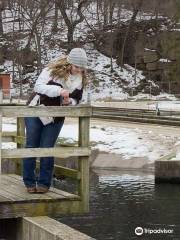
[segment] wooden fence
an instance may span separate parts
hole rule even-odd
[[[92,109],[90,105],[84,104],[85,105],[73,106],[62,106],[58,107],[54,106],[43,107],[35,106],[31,107],[27,106],[12,106],[0,105],[0,146],[1,144],[0,153],[0,162],[4,159],[13,159],[16,163],[16,173],[21,174],[21,162],[22,158],[27,157],[45,157],[52,156],[61,158],[65,158],[74,156],[78,157],[78,169],[73,169],[63,166],[55,165],[55,173],[58,175],[62,175],[77,181],[78,185],[77,193],[80,197],[81,203],[81,212],[89,212],[89,157],[91,150],[89,146],[89,136],[90,118],[92,114]],[[24,148],[25,138],[25,130],[24,117],[40,117],[38,116],[65,117],[75,117],[79,119],[79,129],[78,146],[59,147],[47,148]],[[2,117],[8,117],[17,118],[17,132],[2,132]],[[13,149],[2,149],[2,141],[13,141],[17,143],[17,148]],[[3,173],[2,168],[2,164],[0,164],[0,172]]]

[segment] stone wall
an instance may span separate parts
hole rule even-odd
[[[167,91],[175,94],[180,93],[180,83],[179,79],[180,63],[180,31],[176,30],[162,30],[162,26],[163,26],[169,23],[164,20],[159,20],[158,24],[153,20],[149,21],[144,21],[136,23],[133,27],[133,29],[128,35],[125,47],[124,58],[124,62],[134,67],[136,65],[138,70],[143,70],[145,75],[147,76],[147,80],[153,80],[155,84],[157,84],[161,90]],[[118,30],[114,30],[113,33],[109,32],[104,32],[103,37],[103,44],[97,46],[98,50],[104,54],[110,57],[111,55],[117,59],[117,63],[120,64],[121,62],[121,54],[122,46],[127,29],[127,25],[123,25]],[[141,91],[146,83],[144,80],[140,85],[138,90]],[[111,48],[112,44],[113,40],[113,48]],[[159,93],[155,91],[157,94]]]

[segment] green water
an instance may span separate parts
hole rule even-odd
[[[154,175],[152,174],[137,172],[114,172],[101,173],[100,175],[92,172],[90,175],[90,211],[88,214],[77,216],[60,217],[59,220],[76,229],[81,231],[98,240],[107,240],[114,239],[112,240],[149,239],[153,240],[156,239],[171,239],[176,240],[180,239],[180,185],[167,184],[155,185],[154,180]],[[165,233],[158,233],[144,234],[138,237],[135,233],[135,228],[139,226],[143,228],[154,230],[163,229],[174,231],[173,232],[164,234]]]

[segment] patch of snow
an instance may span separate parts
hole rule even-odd
[[[156,50],[147,48],[143,49],[146,51],[156,52]]]
[[[6,123],[2,125],[2,130],[5,131],[9,132],[16,131],[16,125],[14,124],[8,123],[10,124]]]
[[[149,162],[154,162],[155,160],[168,153],[176,143],[180,141],[180,137],[174,136],[167,136],[163,134],[159,134],[155,131],[151,131],[138,128],[133,128],[118,127],[112,126],[106,127],[102,125],[97,125],[91,124],[90,133],[90,140],[92,149],[98,149],[101,151],[118,154],[122,155],[124,160],[129,159],[135,157],[142,157],[147,158]],[[65,123],[59,135],[59,138],[63,138],[69,143],[73,143],[78,141],[78,124],[69,124]],[[14,118],[3,118],[3,131],[16,131],[16,126]],[[16,144],[11,142],[7,143],[3,143],[3,148],[15,148]]]
[[[91,84],[90,88],[91,94],[91,101],[100,100],[108,97],[112,99],[119,99],[117,100],[127,99],[129,95],[125,92],[121,86],[123,86],[122,81],[126,82],[126,86],[131,87],[131,88],[137,86],[141,80],[145,79],[145,76],[144,76],[142,71],[136,70],[134,68],[127,64],[124,65],[124,68],[122,68],[116,63],[116,59],[112,59],[112,69],[113,71],[111,73],[111,59],[108,57],[102,54],[93,48],[93,46],[89,44],[90,45],[86,46],[86,51],[88,56],[89,62],[89,69],[93,71],[94,77],[96,84],[94,85]]]
[[[133,129],[113,127],[104,127],[96,125],[96,126],[92,125],[90,131],[90,140],[92,145],[92,149],[98,149],[101,151],[124,155],[123,156],[123,160],[129,159],[133,157],[146,157],[149,162],[153,162],[159,158],[163,155],[168,153],[172,147],[175,142],[180,139],[173,137],[166,136],[161,134],[156,134],[155,132],[142,130],[137,128]],[[77,125],[65,124],[62,129],[59,137],[69,138],[72,143],[72,139],[77,142],[78,138],[78,129]]]
[[[162,58],[158,60],[160,61],[159,62],[167,63],[168,62],[172,62],[172,61],[168,59],[164,59]]]

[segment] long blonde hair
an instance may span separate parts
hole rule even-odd
[[[52,76],[54,78],[64,78],[66,82],[70,74],[72,64],[67,61],[67,55],[66,57],[60,58],[56,60],[55,61],[48,64],[47,66],[51,71],[50,76]],[[86,70],[83,70],[82,75],[82,84],[83,88],[86,87],[88,82],[87,81]]]

